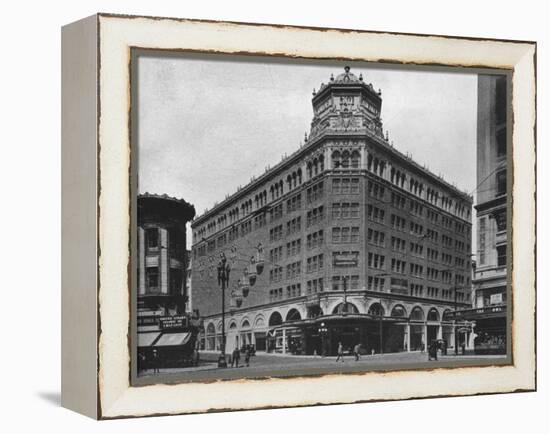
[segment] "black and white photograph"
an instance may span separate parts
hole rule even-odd
[[[506,71],[388,65],[348,61],[329,61],[136,50],[132,56],[131,105],[134,188],[133,275],[133,359],[137,380],[152,383],[222,379],[296,376],[369,371],[510,364],[509,224],[510,197],[507,170],[510,152],[510,74]]]

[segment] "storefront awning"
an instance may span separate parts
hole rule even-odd
[[[138,347],[146,347],[151,346],[160,334],[160,332],[156,331],[157,332],[138,333]]]
[[[158,340],[153,346],[176,346],[185,345],[189,340],[191,336],[191,332],[185,332],[181,333],[164,333]]]

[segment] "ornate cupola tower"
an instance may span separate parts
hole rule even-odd
[[[375,91],[372,85],[364,82],[361,73],[358,77],[350,72],[350,67],[346,66],[343,73],[334,78],[332,74],[329,83],[322,83],[318,91],[314,90],[312,102],[314,115],[311,125],[310,139],[323,135],[342,134],[350,133],[354,135],[365,133],[373,134],[383,138],[382,125],[380,116],[382,101],[380,91]]]

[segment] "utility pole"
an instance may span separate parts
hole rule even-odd
[[[343,314],[345,315],[347,312],[347,281],[349,277],[350,276],[343,276],[343,289],[344,295]]]
[[[383,314],[382,299],[380,299],[379,321],[379,338],[380,354],[383,354]]]
[[[218,283],[221,287],[222,293],[222,333],[221,352],[218,361],[218,368],[226,368],[227,364],[225,352],[226,347],[225,324],[225,292],[226,286],[229,282],[230,268],[229,264],[228,264],[224,253],[220,253],[220,260],[217,268],[218,274]]]

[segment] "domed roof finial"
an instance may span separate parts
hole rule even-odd
[[[350,68],[347,64],[344,68],[345,72],[348,73],[349,73],[350,69]]]
[[[363,77],[362,73],[360,73],[359,78],[360,81],[363,81]]]
[[[330,80],[333,81],[334,81],[334,76],[331,72]]]

